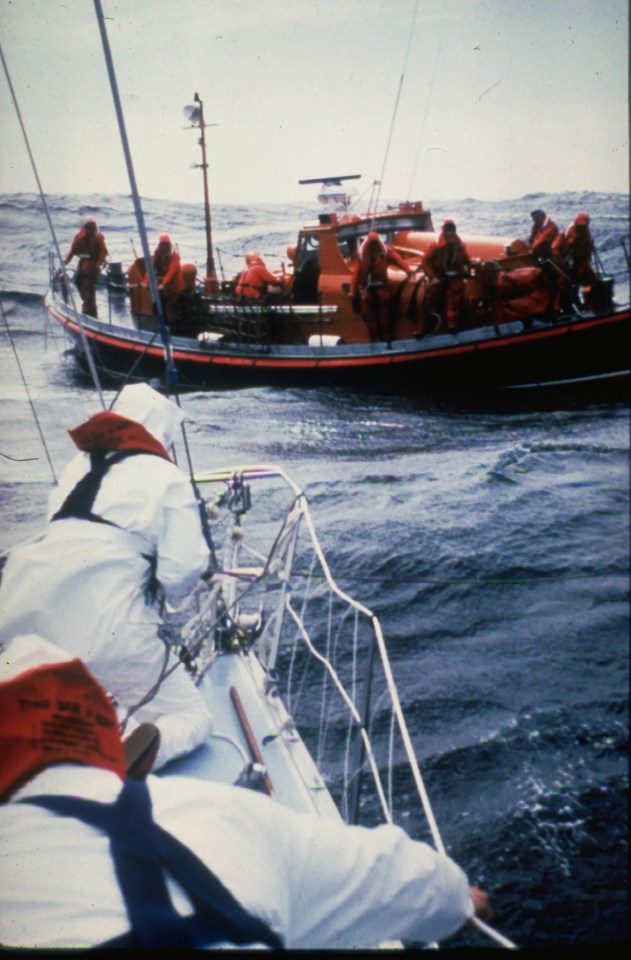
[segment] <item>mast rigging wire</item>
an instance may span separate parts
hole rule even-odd
[[[93,0],[113,99],[125,158],[139,234],[141,242],[154,310],[158,316],[160,331],[164,347],[166,374],[166,387],[168,392],[173,392],[177,405],[182,407],[176,386],[177,374],[173,359],[168,328],[165,319],[157,284],[155,272],[149,248],[146,227],[132,160],[113,61],[100,0]],[[182,433],[192,487],[198,502],[202,528],[210,553],[212,562],[216,567],[216,558],[208,520],[195,479],[184,423],[182,423]]]
[[[20,359],[14,343],[13,336],[5,312],[1,296],[0,299],[0,310],[8,335],[9,339],[16,361],[20,375],[41,441],[50,467],[55,485],[58,482],[54,467],[38,416],[34,405]]]
[[[175,383],[175,370],[173,362],[168,329],[166,324],[149,247],[141,202],[136,180],[115,72],[100,0],[93,0],[97,18],[108,75],[129,179],[136,218],[154,310],[158,317],[161,336],[164,347],[168,389]]]
[[[418,141],[407,194],[407,200],[410,201],[413,183],[415,178],[418,164],[421,147],[424,139],[426,125],[430,102],[434,87],[438,62],[440,53],[440,43],[439,43],[436,54],[433,71],[431,79]]]
[[[73,295],[72,286],[69,281],[53,224],[46,199],[32,152],[25,126],[23,121],[7,64],[0,43],[0,56],[12,99],[40,196],[57,256],[63,272],[72,307],[75,313],[79,327],[82,344],[88,363],[95,387],[98,393],[102,407],[106,408],[98,375],[90,347],[86,337],[81,314],[76,308]]]
[[[400,78],[395,104],[391,121],[390,129],[385,152],[373,214],[373,220],[371,224],[371,230],[374,224],[374,218],[377,212],[388,156],[391,144],[393,131],[400,98],[401,91],[410,50],[419,3],[419,0],[416,1],[412,23],[410,30],[403,68]]]

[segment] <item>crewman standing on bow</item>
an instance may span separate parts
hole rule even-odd
[[[96,293],[96,283],[99,271],[107,256],[108,252],[103,235],[99,232],[96,222],[92,219],[87,219],[78,233],[74,237],[69,251],[64,261],[67,266],[75,255],[78,260],[74,281],[82,297],[82,313],[97,318]]]
[[[428,292],[428,308],[435,306],[443,313],[449,330],[456,331],[462,308],[464,295],[464,275],[471,262],[466,247],[457,233],[456,225],[452,219],[446,219],[443,224],[440,235],[429,247],[423,261],[423,267],[430,280],[430,286]]]
[[[412,267],[398,254],[391,245],[384,242],[376,231],[370,231],[362,246],[358,260],[352,266],[352,275],[350,293],[354,310],[359,313],[363,299],[365,310],[365,317],[371,342],[385,341],[389,344],[393,340],[395,320],[388,273],[389,264],[397,267],[409,276],[414,272]]]

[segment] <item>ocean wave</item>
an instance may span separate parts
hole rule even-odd
[[[257,388],[189,393],[181,402],[191,420],[191,458],[197,470],[247,462],[280,462],[306,491],[316,528],[331,570],[345,590],[372,609],[380,619],[411,736],[447,846],[473,882],[489,888],[503,932],[521,946],[584,942],[613,935],[625,922],[628,635],[628,404],[582,404],[562,410],[519,411],[517,401],[480,406],[379,396],[367,390]],[[41,303],[48,281],[48,234],[39,197],[24,194],[0,197],[2,301],[36,395],[43,431],[55,440],[56,467],[71,455],[66,430],[99,407],[88,380],[45,345]],[[628,197],[586,192],[532,195],[507,201],[432,201],[434,220],[453,213],[470,232],[528,235],[531,209],[540,204],[563,226],[582,208],[590,209],[606,269],[623,270]],[[5,426],[3,452],[14,458],[39,456],[39,463],[1,462],[2,552],[41,532],[50,478],[5,335],[2,391]],[[250,241],[285,257],[284,234],[317,219],[318,205],[214,205],[214,242],[235,254]],[[85,214],[96,216],[114,260],[130,263],[135,224],[130,197],[60,195],[47,198],[61,245],[70,241]],[[143,199],[149,237],[169,231],[186,258],[205,258],[203,205]],[[419,838],[427,839],[413,785],[397,767],[393,774],[395,818]],[[381,701],[373,721],[382,757],[389,743],[389,712]],[[320,709],[313,696],[310,730],[317,744]],[[298,562],[294,597],[305,582]],[[362,818],[372,815],[371,803],[362,797]],[[257,529],[254,511],[243,519]],[[375,705],[382,692],[375,678]],[[327,623],[324,605],[317,623]]]
[[[30,308],[41,306],[42,302],[42,295],[35,292],[25,290],[3,289],[0,293],[3,308],[6,314],[9,315],[22,306]]]

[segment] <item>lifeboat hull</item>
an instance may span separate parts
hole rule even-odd
[[[126,297],[120,296],[120,287],[98,307],[99,319],[81,315],[70,300],[64,279],[52,274],[46,305],[51,317],[65,329],[85,365],[87,348],[102,375],[152,377],[167,375],[182,387],[217,389],[257,383],[356,385],[372,389],[419,394],[454,392],[467,396],[492,391],[550,391],[582,385],[622,384],[628,389],[629,307],[613,300],[613,278],[601,276],[591,289],[577,290],[551,262],[537,262],[526,244],[488,236],[463,236],[470,261],[461,273],[440,279],[425,270],[425,254],[437,237],[430,214],[419,201],[370,216],[320,214],[317,222],[302,228],[290,253],[291,270],[277,271],[277,289],[255,300],[235,297],[236,283],[226,281],[212,297],[196,286],[195,268],[192,264],[175,312],[159,325],[147,286],[142,257],[128,269]],[[388,268],[373,291],[357,286],[361,246],[370,232],[377,232],[388,255]]]
[[[471,394],[502,390],[550,390],[599,382],[628,386],[629,376],[628,349],[629,309],[621,309],[594,316],[568,316],[553,322],[516,320],[453,334],[437,334],[386,343],[339,343],[339,338],[313,335],[310,344],[231,344],[218,337],[201,340],[171,336],[170,349],[180,387],[219,389],[251,384],[353,385],[397,392],[424,394],[440,391]],[[123,376],[133,367],[136,377],[163,376],[166,350],[156,333],[78,315],[59,296],[49,292],[45,305],[52,319],[62,326],[72,340],[77,357],[85,363],[84,338],[102,375]]]

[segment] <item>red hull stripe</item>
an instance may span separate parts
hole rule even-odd
[[[357,357],[351,355],[335,358],[289,358],[243,357],[216,355],[172,349],[173,361],[236,367],[256,367],[271,369],[358,368],[403,364],[447,356],[455,356],[480,351],[498,349],[526,342],[546,340],[574,334],[610,323],[618,324],[628,322],[631,313],[627,310],[620,313],[571,323],[521,334],[507,334],[496,339],[459,344],[443,348],[402,353],[383,354]],[[86,338],[104,346],[115,348],[133,354],[145,353],[152,357],[162,357],[164,352],[162,345],[147,347],[141,343],[130,343],[127,339],[89,330],[84,327]],[[80,325],[49,307],[50,314],[71,332],[80,335]]]

